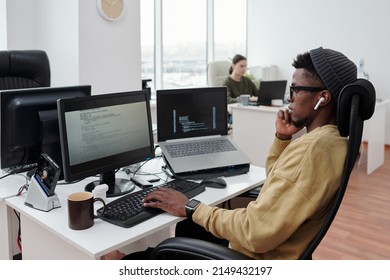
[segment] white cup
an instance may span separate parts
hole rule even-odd
[[[241,105],[246,106],[250,103],[249,102],[250,95],[243,94],[245,95],[240,95],[240,101]]]
[[[281,99],[272,99],[271,101],[271,105],[274,106],[283,106],[283,100]]]
[[[93,194],[95,198],[100,198],[104,200],[106,203],[106,193],[108,189],[108,185],[106,184],[100,184],[102,185],[98,185],[92,190],[92,194]]]

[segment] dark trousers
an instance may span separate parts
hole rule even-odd
[[[175,236],[180,237],[187,237],[204,240],[222,245],[228,246],[228,240],[218,238],[208,232],[202,227],[193,222],[192,220],[187,219],[178,223],[176,226]],[[125,260],[146,260],[150,259],[151,254],[154,248],[150,247],[143,251],[132,253],[128,255],[123,258]]]

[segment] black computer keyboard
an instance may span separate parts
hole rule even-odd
[[[142,199],[149,193],[162,187],[171,188],[181,192],[189,198],[192,198],[205,190],[205,186],[199,183],[183,180],[177,180],[170,181],[158,186],[151,187],[125,195],[107,204],[103,215],[101,218],[106,221],[119,226],[127,228],[149,219],[163,212],[162,210],[153,208],[145,208],[142,204]],[[101,213],[103,208],[99,208],[98,213]]]

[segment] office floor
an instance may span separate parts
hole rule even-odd
[[[327,234],[313,255],[313,259],[326,260],[326,259],[337,260],[341,260],[345,259],[354,260],[360,259],[367,260],[390,260],[390,195],[390,146],[387,145],[385,155],[385,164],[368,176],[366,173],[367,163],[366,154],[363,154],[360,166],[355,166],[350,178],[348,187],[341,206],[337,215],[332,225]]]

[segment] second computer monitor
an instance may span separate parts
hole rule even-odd
[[[70,182],[99,174],[101,179],[85,186],[87,191],[92,191],[96,185],[106,184],[110,187],[106,196],[116,196],[124,194],[134,189],[133,183],[128,180],[115,178],[116,169],[146,160],[154,157],[154,145],[151,122],[150,107],[147,91],[134,91],[127,92],[96,95],[86,98],[78,98],[71,100],[58,100],[58,106],[59,122],[64,174],[65,180]]]
[[[34,170],[42,153],[48,154],[58,165],[62,165],[58,123],[57,104],[57,99],[64,99],[87,96],[91,95],[91,85],[75,85],[77,86],[55,87],[29,88],[5,90],[0,91],[0,103],[1,111],[0,122],[1,134],[0,141],[1,169],[9,170],[10,173],[25,171],[30,169]]]

